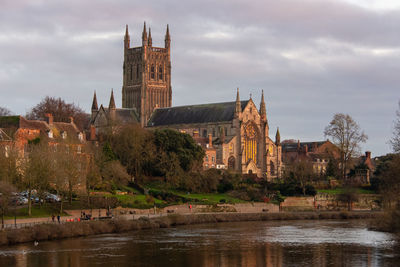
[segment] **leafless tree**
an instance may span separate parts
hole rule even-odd
[[[341,153],[341,157],[340,162],[341,167],[342,177],[345,178],[351,159],[360,152],[360,143],[364,143],[368,138],[366,134],[361,130],[358,124],[354,121],[350,115],[346,114],[339,113],[335,114],[332,120],[329,125],[325,128],[324,132],[325,136],[331,137],[333,142],[337,145]]]
[[[399,102],[399,107],[397,111],[396,112],[396,117],[394,123],[394,127],[392,140],[391,138],[390,143],[391,144],[394,152],[396,153],[400,153],[400,100]]]
[[[7,210],[11,203],[13,195],[14,194],[12,193],[16,191],[15,187],[8,183],[3,181],[0,181],[0,206],[2,222],[2,228],[4,228],[4,217]]]
[[[87,126],[89,117],[81,108],[72,103],[67,103],[63,100],[61,98],[57,98],[46,96],[41,102],[32,108],[30,112],[26,116],[30,119],[36,119],[45,120],[45,114],[49,113],[53,115],[55,121],[65,121],[69,119],[69,117],[73,117],[74,121],[78,128],[83,129]]]
[[[0,116],[7,116],[12,115],[11,111],[6,108],[2,107],[0,107]]]

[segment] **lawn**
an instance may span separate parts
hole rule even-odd
[[[57,215],[59,211],[59,206],[54,205],[50,204],[43,204],[41,208],[37,205],[32,206],[32,215],[28,217],[28,207],[17,207],[16,211],[17,219],[32,218],[45,217],[49,217],[49,218],[53,215],[51,214]],[[14,217],[14,207],[10,208],[5,219],[13,219]],[[62,216],[65,216],[69,214],[63,213]]]
[[[216,193],[202,193],[198,194],[194,193],[186,193],[175,191],[173,193],[179,196],[185,197],[185,198],[194,200],[196,203],[201,204],[212,204],[210,205],[221,203],[221,200],[225,200],[225,203],[233,203],[231,204],[238,203],[244,203],[245,201],[232,197],[226,194]]]
[[[320,189],[316,191],[319,193],[332,194],[336,195],[337,194],[341,194],[346,191],[345,190],[344,188],[338,188],[334,189]],[[359,194],[377,194],[374,191],[361,188],[356,188],[356,192]]]
[[[148,203],[146,200],[146,195],[141,194],[137,194],[131,195],[130,194],[124,195],[111,195],[111,194],[108,196],[116,197],[120,203],[122,207],[137,208],[145,209],[146,208],[152,208],[154,205],[152,203]],[[153,200],[157,206],[161,206],[165,205],[165,202],[161,200],[154,198],[153,199]]]

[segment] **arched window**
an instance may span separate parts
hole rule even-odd
[[[158,78],[159,80],[163,80],[163,69],[161,65],[159,67],[158,74]]]
[[[130,80],[134,79],[133,78],[133,73],[132,75],[133,70],[133,66],[131,64],[130,69]]]
[[[136,79],[139,79],[139,65],[137,65],[136,68]]]
[[[273,161],[270,161],[270,172],[271,176],[274,176],[275,174],[275,166]]]
[[[154,65],[151,65],[150,75],[151,79],[155,79],[155,69]]]
[[[207,137],[207,130],[205,128],[203,131],[203,137]]]
[[[233,170],[234,170],[235,166],[235,159],[232,155],[230,158],[229,156],[228,163],[228,169]]]

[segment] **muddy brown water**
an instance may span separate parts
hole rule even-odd
[[[109,234],[53,241],[40,242],[37,246],[29,243],[6,247],[0,247],[0,266],[80,266],[220,266],[400,266],[400,244],[394,235],[367,229],[367,223],[361,220],[342,221],[327,220],[323,221],[277,221],[225,223],[181,226],[175,228],[146,230],[117,234]]]

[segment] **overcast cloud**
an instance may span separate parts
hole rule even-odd
[[[363,146],[363,150],[371,150],[375,156],[390,152],[387,142],[391,136],[393,121],[400,95],[400,5],[396,1],[338,0],[274,0],[246,1],[230,0],[186,1],[76,0],[62,1],[0,0],[0,106],[7,107],[16,114],[24,114],[47,95],[64,98],[67,102],[74,102],[89,113],[93,93],[96,89],[99,103],[108,103],[111,88],[115,89],[117,105],[121,105],[124,24],[129,24],[132,46],[139,46],[144,20],[151,28],[154,46],[163,46],[166,23],[170,25],[172,41],[172,72],[173,106],[234,100],[237,86],[243,99],[249,99],[250,92],[258,105],[262,88],[265,93],[271,137],[279,125],[282,139],[299,139],[303,141],[324,140],[323,130],[336,112],[349,113],[369,136],[368,142]]]

